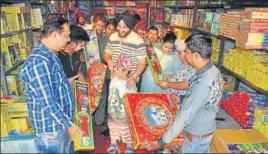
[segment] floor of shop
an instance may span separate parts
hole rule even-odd
[[[95,145],[95,149],[91,151],[88,151],[78,152],[79,154],[94,153],[106,153],[107,151],[107,149],[110,143],[110,141],[109,137],[105,137],[100,135],[101,131],[101,127],[94,125],[94,135]],[[227,112],[223,109],[221,107],[216,117],[222,120],[216,120],[216,122],[217,128],[232,129],[241,129],[241,127]],[[123,147],[121,143],[119,149],[120,153],[124,153],[124,145]],[[135,151],[135,153],[147,153],[149,152],[142,150],[144,151]]]

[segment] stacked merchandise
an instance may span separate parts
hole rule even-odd
[[[41,28],[43,25],[42,13],[40,9],[38,8],[34,9],[31,9],[31,16],[32,28]]]
[[[15,96],[25,96],[25,93],[22,85],[22,81],[19,78],[19,74],[20,68],[17,68],[17,69],[11,72],[7,77],[8,87],[10,95]]]
[[[214,133],[212,142],[211,147],[212,153],[267,153],[268,145],[267,146],[268,140],[268,138],[265,138],[261,133],[256,130],[252,129],[216,129]]]
[[[115,15],[115,8],[113,7],[108,7],[110,6],[106,7],[94,7],[93,10],[93,14],[101,13],[105,13],[105,16],[108,18],[114,17]]]
[[[255,144],[231,144],[227,145],[230,152],[233,153],[263,153],[267,152],[265,148],[264,148],[262,144],[257,143]]]
[[[178,6],[191,6],[195,5],[195,2],[197,1],[193,0],[180,0],[182,1],[178,1]]]
[[[240,23],[240,29],[239,34],[236,41],[236,45],[243,48],[248,49],[268,49],[268,8],[247,8],[242,12],[241,16],[242,20]]]
[[[175,7],[177,5],[177,1],[175,0],[168,0],[170,1],[165,1],[165,6],[168,7]]]
[[[33,133],[29,123],[27,107],[26,101],[26,97],[6,97],[5,99],[1,99],[1,140],[5,140],[24,139],[28,139],[33,137]]]
[[[267,134],[268,130],[268,108],[256,108],[254,114],[254,118],[255,118],[253,126],[253,128],[259,130],[267,139],[268,137],[268,132]]]
[[[92,2],[93,6],[114,6],[115,5],[115,1],[105,0],[95,0],[93,1]]]
[[[192,33],[190,31],[181,29],[179,28],[173,28],[173,33],[175,34],[177,38],[183,40],[181,39],[185,39],[189,37]]]
[[[240,22],[241,12],[235,11],[230,11],[227,13],[222,13],[221,12],[220,17],[219,34],[235,40],[236,40],[239,35],[239,30]]]
[[[211,57],[213,62],[217,64],[218,64],[219,53],[220,49],[220,42],[222,42],[218,39],[214,37],[210,37],[212,38],[212,43],[213,43],[212,47],[213,47],[212,57]]]
[[[179,26],[181,27],[192,28],[193,18],[193,14],[194,10],[192,9],[184,9],[186,10],[181,10],[176,14],[171,14],[170,23],[171,26]]]
[[[116,3],[117,6],[135,6],[136,4],[135,0],[117,0]]]
[[[243,77],[256,86],[257,86],[265,90],[268,90],[268,80],[267,76],[268,72],[268,54],[264,52],[256,51],[242,50],[244,49],[235,48],[237,49],[230,49],[228,53],[225,54],[224,59],[224,66],[227,68]]]
[[[268,100],[267,96],[259,94],[253,94],[236,91],[237,92],[231,92],[225,93],[222,99],[220,104],[243,128],[252,128],[254,120],[254,111],[256,107],[261,108],[261,107],[265,107],[267,104]]]
[[[235,78],[229,75],[227,75],[223,73],[221,74],[224,81],[224,85],[223,90],[225,92],[230,92],[234,91],[235,87]]]
[[[219,31],[220,14],[221,13],[206,12],[203,10],[199,10],[199,14],[198,21],[199,19],[198,26],[200,30],[203,30],[209,32],[213,34],[218,35]]]

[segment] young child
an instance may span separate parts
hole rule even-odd
[[[175,42],[175,45],[177,52],[182,64],[181,65],[180,72],[176,73],[175,73],[169,77],[170,78],[165,81],[161,82],[159,85],[161,88],[166,89],[168,88],[168,93],[173,93],[178,96],[179,96],[180,100],[179,104],[180,102],[181,104],[188,90],[188,82],[191,77],[195,74],[196,70],[189,65],[187,64],[186,55],[185,48],[186,50],[186,42],[185,44],[184,40],[178,40],[178,38]]]
[[[107,151],[109,153],[116,153],[118,148],[117,144],[117,140],[122,140],[127,146],[125,153],[134,153],[130,131],[127,122],[127,120],[122,99],[125,93],[132,92],[136,92],[137,88],[128,89],[126,86],[128,76],[132,63],[130,59],[122,55],[120,55],[113,69],[111,82],[109,87],[108,108],[108,113],[109,117],[108,120],[108,124],[110,131],[111,144],[110,145]]]

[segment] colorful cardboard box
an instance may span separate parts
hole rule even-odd
[[[217,153],[231,153],[228,148],[228,145],[235,144],[254,144],[258,143],[262,144],[263,147],[267,149],[268,147],[268,138],[265,138],[261,133],[256,130],[252,129],[240,129],[236,130],[228,129],[217,129],[214,133],[212,144],[213,147]]]
[[[148,141],[153,141],[159,139],[167,130],[169,126],[173,121],[178,111],[177,101],[175,96],[171,94],[159,93],[126,93],[123,98],[125,109],[132,138],[134,149],[144,149],[144,144]],[[182,134],[177,137],[173,139],[170,145],[181,145],[183,141],[183,136]]]
[[[78,126],[83,132],[83,134],[79,133],[78,133],[76,138],[74,141],[74,149],[77,150],[90,150],[94,149],[94,145],[93,130],[91,113],[90,109],[89,92],[89,87],[88,83],[80,81],[75,81],[74,84],[75,104],[76,105],[75,112],[75,121]]]
[[[91,69],[89,67],[89,65],[93,60],[97,63],[100,62],[100,55],[99,50],[97,37],[95,28],[91,30],[87,31],[89,35],[90,39],[90,41],[86,43],[85,47],[84,48],[84,53],[86,57],[87,69],[87,70]]]
[[[97,64],[92,66],[89,71],[88,74],[89,91],[90,93],[90,107],[92,112],[94,112],[98,106],[101,98],[103,85],[104,83],[107,67],[107,66],[101,63],[99,63]]]
[[[157,83],[162,80],[164,80],[164,76],[165,77],[160,63],[156,53],[154,50],[154,48],[151,42],[148,39],[146,47],[147,57],[147,62],[148,64],[154,79],[156,83]]]

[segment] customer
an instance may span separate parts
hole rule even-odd
[[[67,44],[65,48],[58,53],[58,56],[61,61],[65,73],[71,84],[74,79],[79,78],[80,80],[84,80],[85,79],[84,75],[80,72],[80,52],[83,48],[85,44],[85,43],[89,41],[89,37],[86,31],[82,28],[78,26],[74,25],[73,24],[70,28],[71,33],[70,36],[71,41]]]
[[[70,40],[70,27],[66,20],[60,17],[52,17],[47,19],[41,31],[41,40],[35,46],[33,50],[24,63],[19,74],[21,80],[22,80],[25,91],[27,95],[28,103],[27,101],[28,109],[28,113],[31,124],[35,134],[35,141],[40,153],[60,153],[69,152],[70,139],[69,138],[68,133],[73,140],[75,139],[76,135],[80,130],[77,125],[73,123],[73,117],[75,106],[74,102],[75,102],[71,86],[63,70],[62,64],[57,56],[57,52],[64,48]]]
[[[115,19],[111,18],[112,19],[108,19],[106,25],[105,32],[107,37],[108,36],[109,37],[112,33],[116,32],[117,23]]]
[[[164,76],[167,77],[172,74],[177,73],[180,71],[180,65],[181,63],[179,59],[176,55],[177,54],[174,50],[174,43],[176,39],[176,36],[172,33],[167,33],[165,37],[163,38],[163,42],[160,50],[156,48],[154,48],[154,52],[155,52],[158,58],[160,65],[161,65]],[[159,86],[155,81],[153,77],[153,75],[149,66],[148,66],[142,76],[142,80],[140,92],[167,92],[167,90],[160,87]]]
[[[189,80],[195,73],[196,72],[194,68],[188,64],[186,62],[186,54],[185,50],[186,48],[186,44],[184,40],[178,40],[178,38],[175,42],[176,50],[181,62],[181,64],[180,71],[168,77],[168,79],[163,81],[159,83],[159,85],[162,89],[166,89],[168,88],[167,92],[170,93],[172,93],[178,96],[180,100],[178,103],[184,102],[183,101],[183,100],[188,90],[189,86]]]
[[[158,28],[154,26],[152,26],[147,30],[148,36],[148,38],[154,46],[155,47],[159,49],[161,48],[161,44],[162,43],[158,42],[158,34],[159,36],[158,32]]]
[[[178,113],[174,122],[170,125],[168,130],[164,134],[158,141],[149,142],[146,147],[149,150],[157,149],[171,142],[172,139],[176,137],[184,130],[185,131],[185,135],[184,141],[182,147],[182,153],[210,153],[210,146],[213,135],[213,133],[216,128],[216,121],[215,123],[216,114],[219,109],[219,104],[221,97],[223,89],[223,81],[221,77],[220,71],[214,66],[211,60],[212,48],[212,39],[206,35],[202,34],[194,34],[186,39],[187,48],[186,46],[186,58],[187,62],[197,70],[196,74],[190,79],[189,84],[189,90],[182,104],[181,110]]]
[[[133,29],[137,21],[136,21],[132,15],[126,12],[117,16],[117,21],[119,21],[117,27],[118,32],[113,33],[110,37],[104,53],[104,58],[108,65],[108,67],[113,75],[113,71],[114,63],[119,59],[117,58],[121,55],[127,56],[125,57],[130,58],[133,63],[130,69],[130,73],[128,75],[128,81],[127,86],[130,87],[136,87],[136,82],[138,81],[141,74],[144,70],[146,63],[146,53],[145,44],[143,40],[138,35],[138,34],[133,31]]]
[[[128,74],[132,64],[132,61],[128,58],[124,57],[126,56],[120,55],[114,67],[114,75],[111,80],[111,85],[110,83],[109,91],[108,108],[109,118],[108,123],[110,131],[111,136],[110,134],[111,143],[107,151],[109,153],[116,153],[118,148],[117,141],[121,140],[125,143],[127,147],[125,153],[132,153],[134,152],[131,135],[127,121],[126,113],[124,108],[123,97],[125,93],[134,92],[138,91],[137,90],[136,86],[130,89],[126,87],[127,80],[128,78]]]
[[[77,25],[81,27],[85,30],[87,31],[91,29],[92,29],[92,25],[91,24],[87,24],[85,21],[85,14],[83,12],[79,12],[76,14],[77,24]]]

